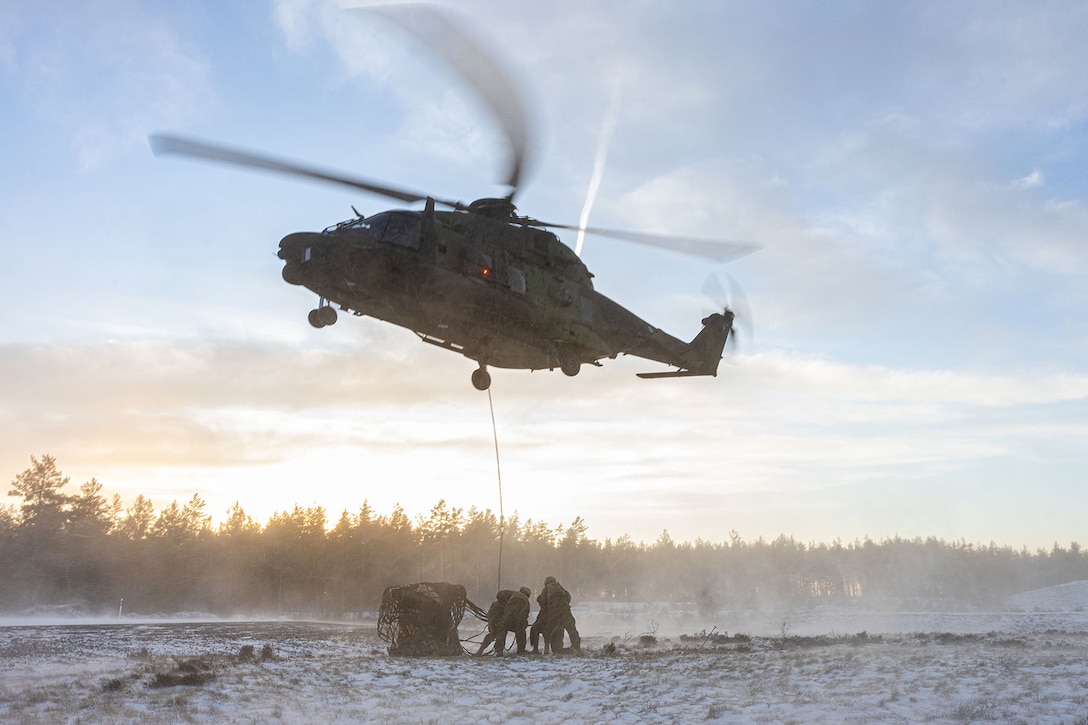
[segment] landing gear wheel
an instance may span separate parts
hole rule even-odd
[[[491,381],[491,377],[485,368],[482,367],[472,372],[471,379],[473,385],[477,390],[484,391],[490,387]]]
[[[581,363],[577,356],[572,352],[561,352],[560,359],[560,368],[565,375],[573,377],[577,375],[580,371]]]
[[[335,308],[325,305],[310,311],[308,315],[308,322],[314,327],[319,329],[336,323],[338,317]]]

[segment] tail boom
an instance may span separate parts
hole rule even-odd
[[[712,314],[702,320],[703,327],[690,343],[685,343],[669,336],[669,347],[675,355],[668,363],[678,366],[679,370],[664,372],[636,373],[638,377],[646,379],[704,376],[716,376],[726,341],[731,333],[735,314],[727,308],[724,312]]]

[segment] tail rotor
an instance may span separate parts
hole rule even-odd
[[[703,295],[713,304],[715,313],[723,314],[731,323],[726,342],[726,349],[730,352],[729,357],[736,356],[738,347],[737,333],[739,329],[745,345],[750,345],[754,338],[753,318],[747,297],[737,280],[727,273],[723,273],[729,286],[724,285],[718,274],[709,274],[703,285]]]

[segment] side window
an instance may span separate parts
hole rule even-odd
[[[376,238],[390,244],[413,249],[420,249],[421,222],[419,218],[410,214],[398,212],[382,212],[365,219],[359,220],[351,226],[367,231]]]
[[[580,296],[580,309],[582,320],[591,325],[593,321],[593,309],[592,300],[585,296]]]
[[[419,249],[420,229],[420,223],[418,219],[397,215],[392,215],[384,231],[383,240],[389,243],[404,247],[415,249]]]
[[[511,290],[518,294],[522,295],[526,294],[526,278],[524,273],[521,269],[514,267],[509,267],[508,270],[509,281]]]

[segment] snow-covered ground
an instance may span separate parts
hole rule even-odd
[[[1088,581],[1076,581],[1043,589],[1026,592],[1010,597],[1007,602],[1009,608],[1015,610],[1037,612],[1083,612],[1088,611]]]
[[[0,620],[0,722],[445,722],[529,723],[534,722],[915,723],[1020,722],[1088,725],[1088,611],[1045,606],[1069,591],[1032,593],[1034,604],[1019,611],[965,614],[832,612],[719,614],[721,625],[699,626],[715,636],[679,639],[695,615],[660,606],[582,607],[580,619],[585,655],[409,659],[388,657],[372,623],[339,624],[284,621],[259,622],[131,619],[65,624]],[[466,639],[482,629],[468,617],[460,630]],[[656,646],[640,647],[639,636],[654,633]]]

